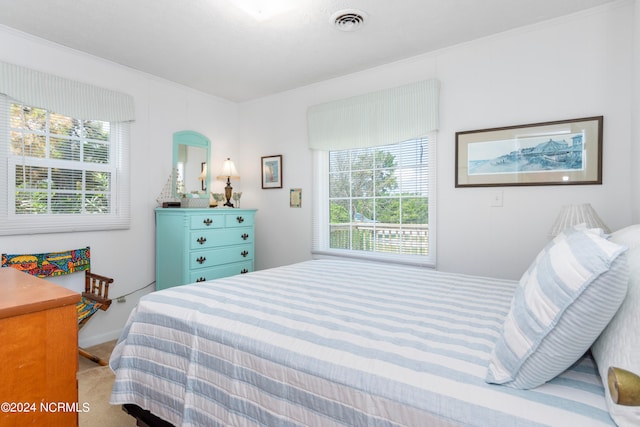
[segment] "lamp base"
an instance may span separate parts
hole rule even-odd
[[[230,183],[230,177],[228,177],[227,182],[225,189],[225,194],[226,202],[223,206],[231,207],[232,208],[234,207],[233,203],[229,202],[232,197],[232,187]]]

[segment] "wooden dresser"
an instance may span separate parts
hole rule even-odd
[[[83,409],[82,403],[78,403],[78,392],[76,375],[78,367],[78,333],[76,304],[80,299],[80,294],[47,281],[29,275],[12,268],[0,268],[0,426],[17,426],[34,425],[67,427],[78,425],[78,411]]]
[[[255,210],[244,209],[207,208],[203,209],[191,208],[157,208],[156,212],[156,291],[170,287],[240,274],[254,270],[254,223]]]

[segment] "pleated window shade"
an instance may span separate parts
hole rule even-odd
[[[119,229],[128,228],[130,219],[129,173],[129,124],[134,118],[133,99],[127,95],[10,64],[0,63],[0,163],[5,172],[0,175],[0,235]]]
[[[68,79],[8,63],[0,62],[0,92],[24,104],[41,108],[78,119],[107,121],[112,122],[129,122],[135,120],[133,99],[130,95]]]
[[[407,85],[316,105],[309,108],[307,113],[309,145],[311,149],[329,151],[387,145],[425,136],[438,129],[438,103],[440,86],[438,80],[428,80]]]

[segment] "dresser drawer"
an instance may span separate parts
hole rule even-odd
[[[251,227],[240,227],[236,228],[230,228],[206,230],[195,231],[190,233],[190,249],[194,250],[247,243],[253,243],[254,239],[254,229]]]
[[[250,214],[245,214],[240,213],[234,214],[225,215],[225,223],[226,227],[253,227],[254,223],[254,216]]]
[[[199,269],[224,264],[244,261],[245,260],[254,260],[253,245],[251,244],[246,244],[229,247],[222,247],[213,249],[193,251],[190,254],[190,269]]]
[[[225,217],[220,215],[208,215],[192,215],[190,219],[190,230],[204,229],[219,228],[225,227]]]
[[[200,282],[210,280],[246,273],[253,271],[253,260],[248,261],[224,265],[217,267],[192,271],[190,274],[190,283]]]

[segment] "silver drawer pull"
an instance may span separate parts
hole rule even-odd
[[[243,257],[247,257],[248,253],[249,255],[248,251],[244,250],[245,251],[241,252],[241,254]]]
[[[200,264],[202,264],[206,261],[206,257],[200,256],[196,261]]]
[[[210,226],[213,222],[210,218],[208,218],[203,221],[203,222],[206,226]]]
[[[240,273],[241,274],[245,274],[249,272],[246,268],[244,269],[242,269]]]
[[[250,236],[246,233],[245,233],[241,235],[241,237],[243,240],[247,240],[249,237]]]
[[[203,245],[206,241],[206,238],[202,237],[201,237],[196,240],[199,244]]]
[[[236,219],[238,223],[242,223],[244,222],[244,218],[242,216],[238,216]]]
[[[201,277],[197,279],[196,278],[196,282],[202,282],[206,281],[206,278],[205,277]]]

